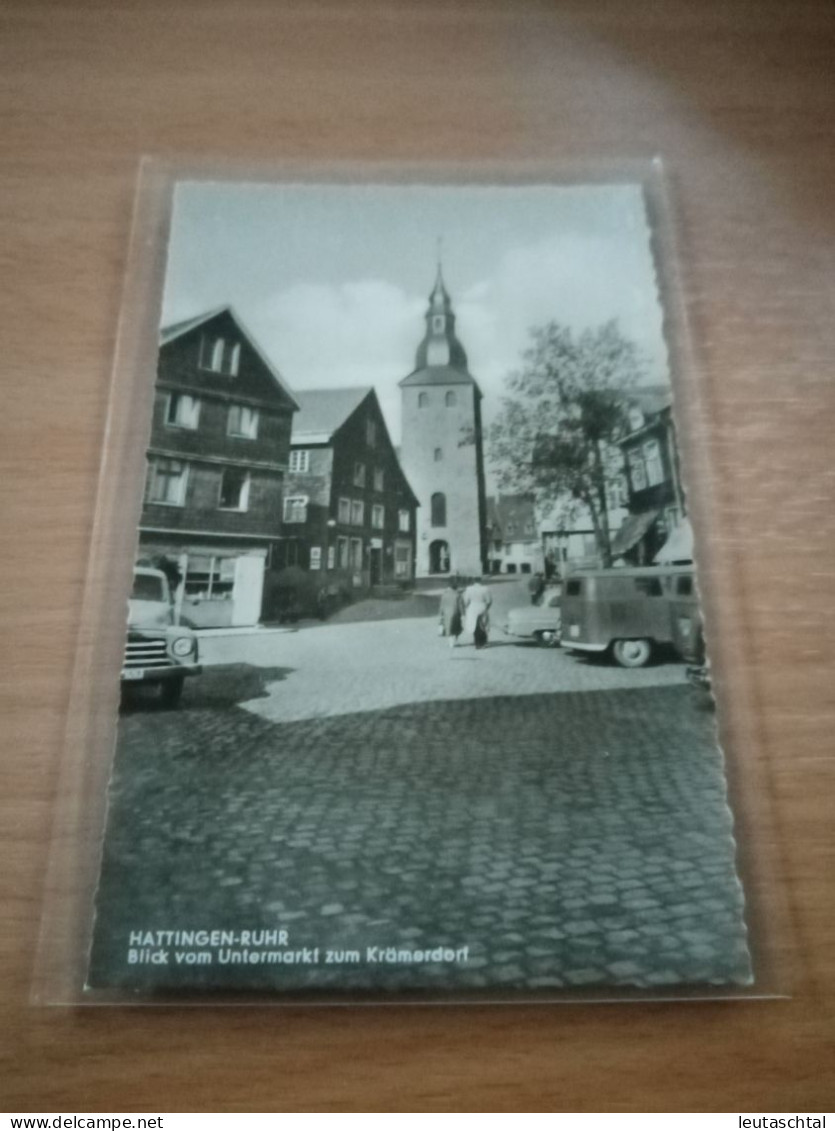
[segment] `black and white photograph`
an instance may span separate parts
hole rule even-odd
[[[439,998],[655,994],[671,996],[733,992],[756,984],[699,600],[688,486],[678,451],[682,431],[655,236],[642,183],[349,184],[182,179],[174,189],[155,367],[142,376],[154,390],[144,478],[127,504],[142,498],[120,682],[121,700],[87,978],[87,991]]]

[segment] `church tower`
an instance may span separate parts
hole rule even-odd
[[[455,317],[439,264],[436,280],[429,298],[425,333],[417,351],[414,371],[400,382],[402,393],[402,423],[401,464],[420,505],[417,514],[417,577],[452,575],[473,576],[485,573],[485,538],[486,512],[480,389],[468,369],[467,356],[455,333]]]

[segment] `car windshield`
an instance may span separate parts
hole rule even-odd
[[[133,581],[132,599],[139,600],[161,602],[166,600],[162,579],[158,576],[143,574],[136,574]]]

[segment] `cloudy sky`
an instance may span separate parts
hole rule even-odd
[[[554,319],[578,330],[615,318],[647,357],[647,381],[667,381],[667,357],[642,190],[635,185],[498,187],[281,185],[183,182],[177,186],[164,297],[163,325],[230,303],[290,386],[300,389],[374,384],[396,443],[399,439],[399,380],[413,369],[441,239],[444,278],[457,316],[457,330],[483,394],[486,420],[496,413],[506,377],[518,365],[532,327]]]

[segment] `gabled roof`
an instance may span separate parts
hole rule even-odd
[[[652,416],[671,406],[672,402],[672,390],[668,385],[657,384],[653,385],[640,386],[630,389],[626,392],[625,399],[629,405],[635,405],[647,416]]]
[[[206,323],[225,312],[232,313],[231,307],[221,306],[199,315],[169,325],[160,329],[160,345],[166,344],[182,336],[189,331]]]
[[[293,418],[291,443],[296,445],[306,443],[328,443],[334,434],[373,391],[371,386],[308,390],[299,391],[294,396],[300,408]]]
[[[522,541],[536,539],[536,517],[534,499],[528,495],[501,495],[487,497],[487,508],[488,526],[498,527],[505,541]],[[529,523],[530,530],[525,529]]]
[[[247,341],[275,381],[296,408],[298,407],[297,397],[290,389],[275,366],[267,356],[231,305],[225,305],[194,317],[161,328],[159,335],[160,348],[182,337],[186,334],[222,316],[230,318],[240,333]]]

